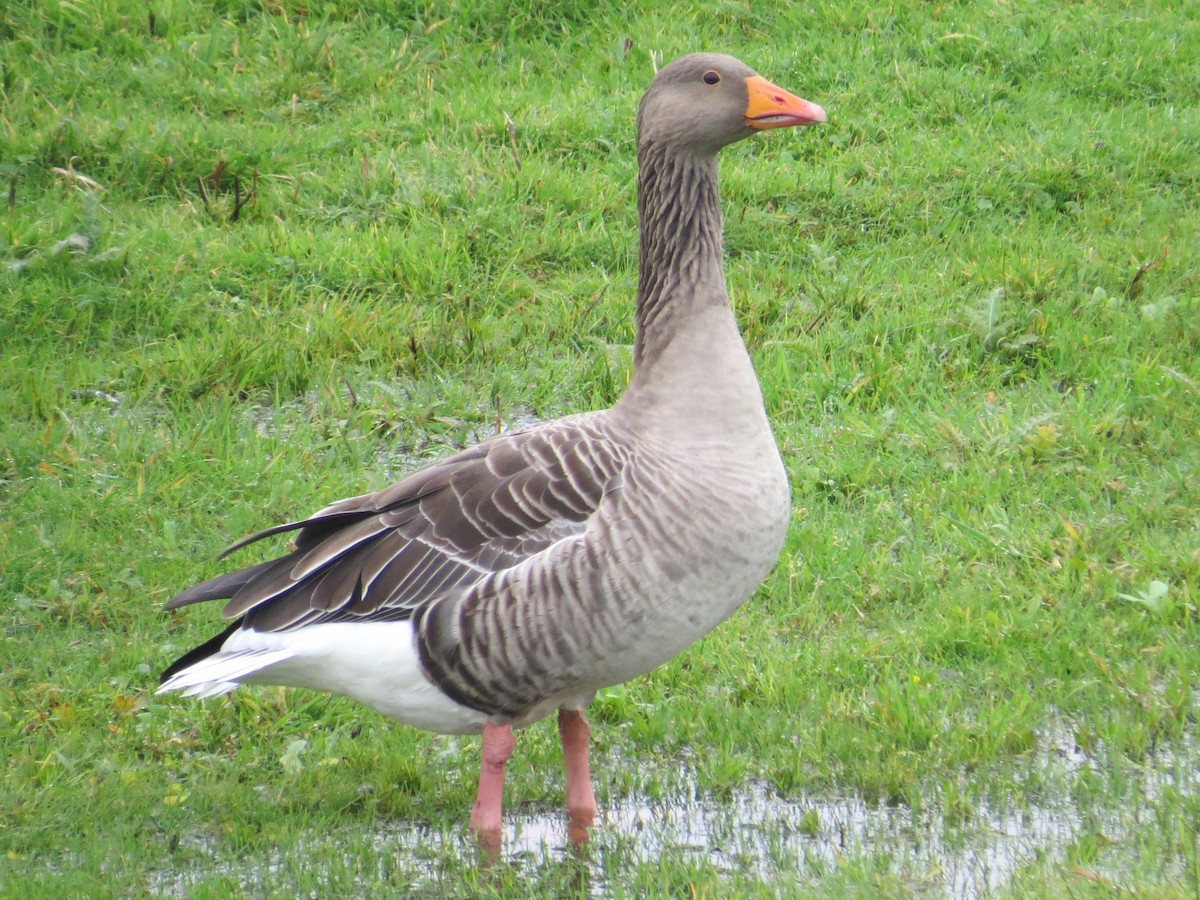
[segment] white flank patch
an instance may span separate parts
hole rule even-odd
[[[175,674],[158,689],[158,693],[180,690],[187,696],[208,697],[227,693],[242,683],[281,685],[327,691],[353,698],[382,714],[418,728],[443,733],[480,733],[488,716],[452,701],[426,678],[420,666],[411,621],[394,622],[334,623],[311,625],[292,631],[268,632],[240,629],[233,633],[218,652]]]

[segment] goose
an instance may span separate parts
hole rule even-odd
[[[625,682],[664,664],[730,616],[758,587],[781,553],[790,513],[789,487],[754,370],[734,317],[724,281],[716,155],[722,147],[765,130],[825,123],[823,108],[780,89],[731,56],[694,53],[661,68],[642,97],[637,116],[639,255],[632,375],[616,405],[496,436],[430,465],[375,493],[340,500],[305,519],[267,528],[232,545],[223,556],[269,536],[296,532],[285,555],[206,580],[173,596],[166,610],[220,598],[228,628],[175,660],[162,675],[159,691],[211,698],[248,683],[301,687],[345,695],[401,723],[440,733],[483,735],[478,790],[468,825],[483,847],[500,848],[503,777],[519,729],[557,712],[565,773],[565,801],[570,839],[585,842],[597,815],[588,759],[590,729],[584,713],[599,689]]]

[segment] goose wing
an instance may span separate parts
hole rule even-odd
[[[292,550],[284,556],[221,575],[181,592],[165,604],[168,610],[211,599],[228,599],[222,614],[227,618],[244,617],[243,625],[259,631],[278,631],[328,621],[406,619],[420,603],[516,564],[585,529],[607,491],[618,479],[626,461],[620,443],[607,439],[593,413],[488,440],[419,471],[381,491],[339,501],[306,519],[277,526],[251,535],[229,548],[226,554],[274,534],[297,532]]]

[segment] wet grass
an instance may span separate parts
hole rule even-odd
[[[844,7],[638,4],[619,14],[567,2],[524,8],[383,3],[15,2],[0,10],[0,590],[4,600],[0,896],[424,893],[429,896],[998,894],[1194,896],[1200,888],[1197,773],[1200,351],[1200,116],[1193,60],[1200,57],[1200,8],[1194,3]],[[552,728],[523,732],[508,782],[510,855],[498,870],[474,868],[462,832],[477,769],[477,744],[398,728],[343,700],[262,688],[204,704],[152,697],[156,672],[216,624],[203,611],[165,618],[157,606],[180,587],[216,572],[214,553],[241,534],[374,487],[505,423],[611,404],[625,381],[634,275],[633,112],[656,50],[668,58],[696,48],[726,49],[831,113],[829,127],[738,145],[722,162],[731,288],[792,479],[795,518],[784,557],[757,597],[715,634],[654,675],[603,693],[594,706],[598,798],[609,816],[589,856],[573,860],[553,824],[562,789]]]

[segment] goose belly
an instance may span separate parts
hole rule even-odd
[[[724,487],[707,491],[691,517],[678,512],[649,526],[643,525],[611,539],[613,569],[621,573],[612,592],[611,615],[597,614],[597,633],[607,637],[597,643],[596,687],[619,683],[649,671],[670,660],[733,614],[754,592],[773,567],[780,554],[789,521],[790,498],[781,463],[776,453],[765,468],[749,474],[742,484],[725,472]],[[647,522],[646,516],[634,516],[627,521]]]
[[[751,596],[775,564],[783,536],[764,547],[763,534],[731,537],[729,545],[711,547],[713,562],[700,561],[685,572],[677,569],[641,598],[642,612],[631,620],[630,636],[625,646],[609,657],[608,664],[613,668],[608,682],[616,683],[649,671],[669,661],[727,619]]]

